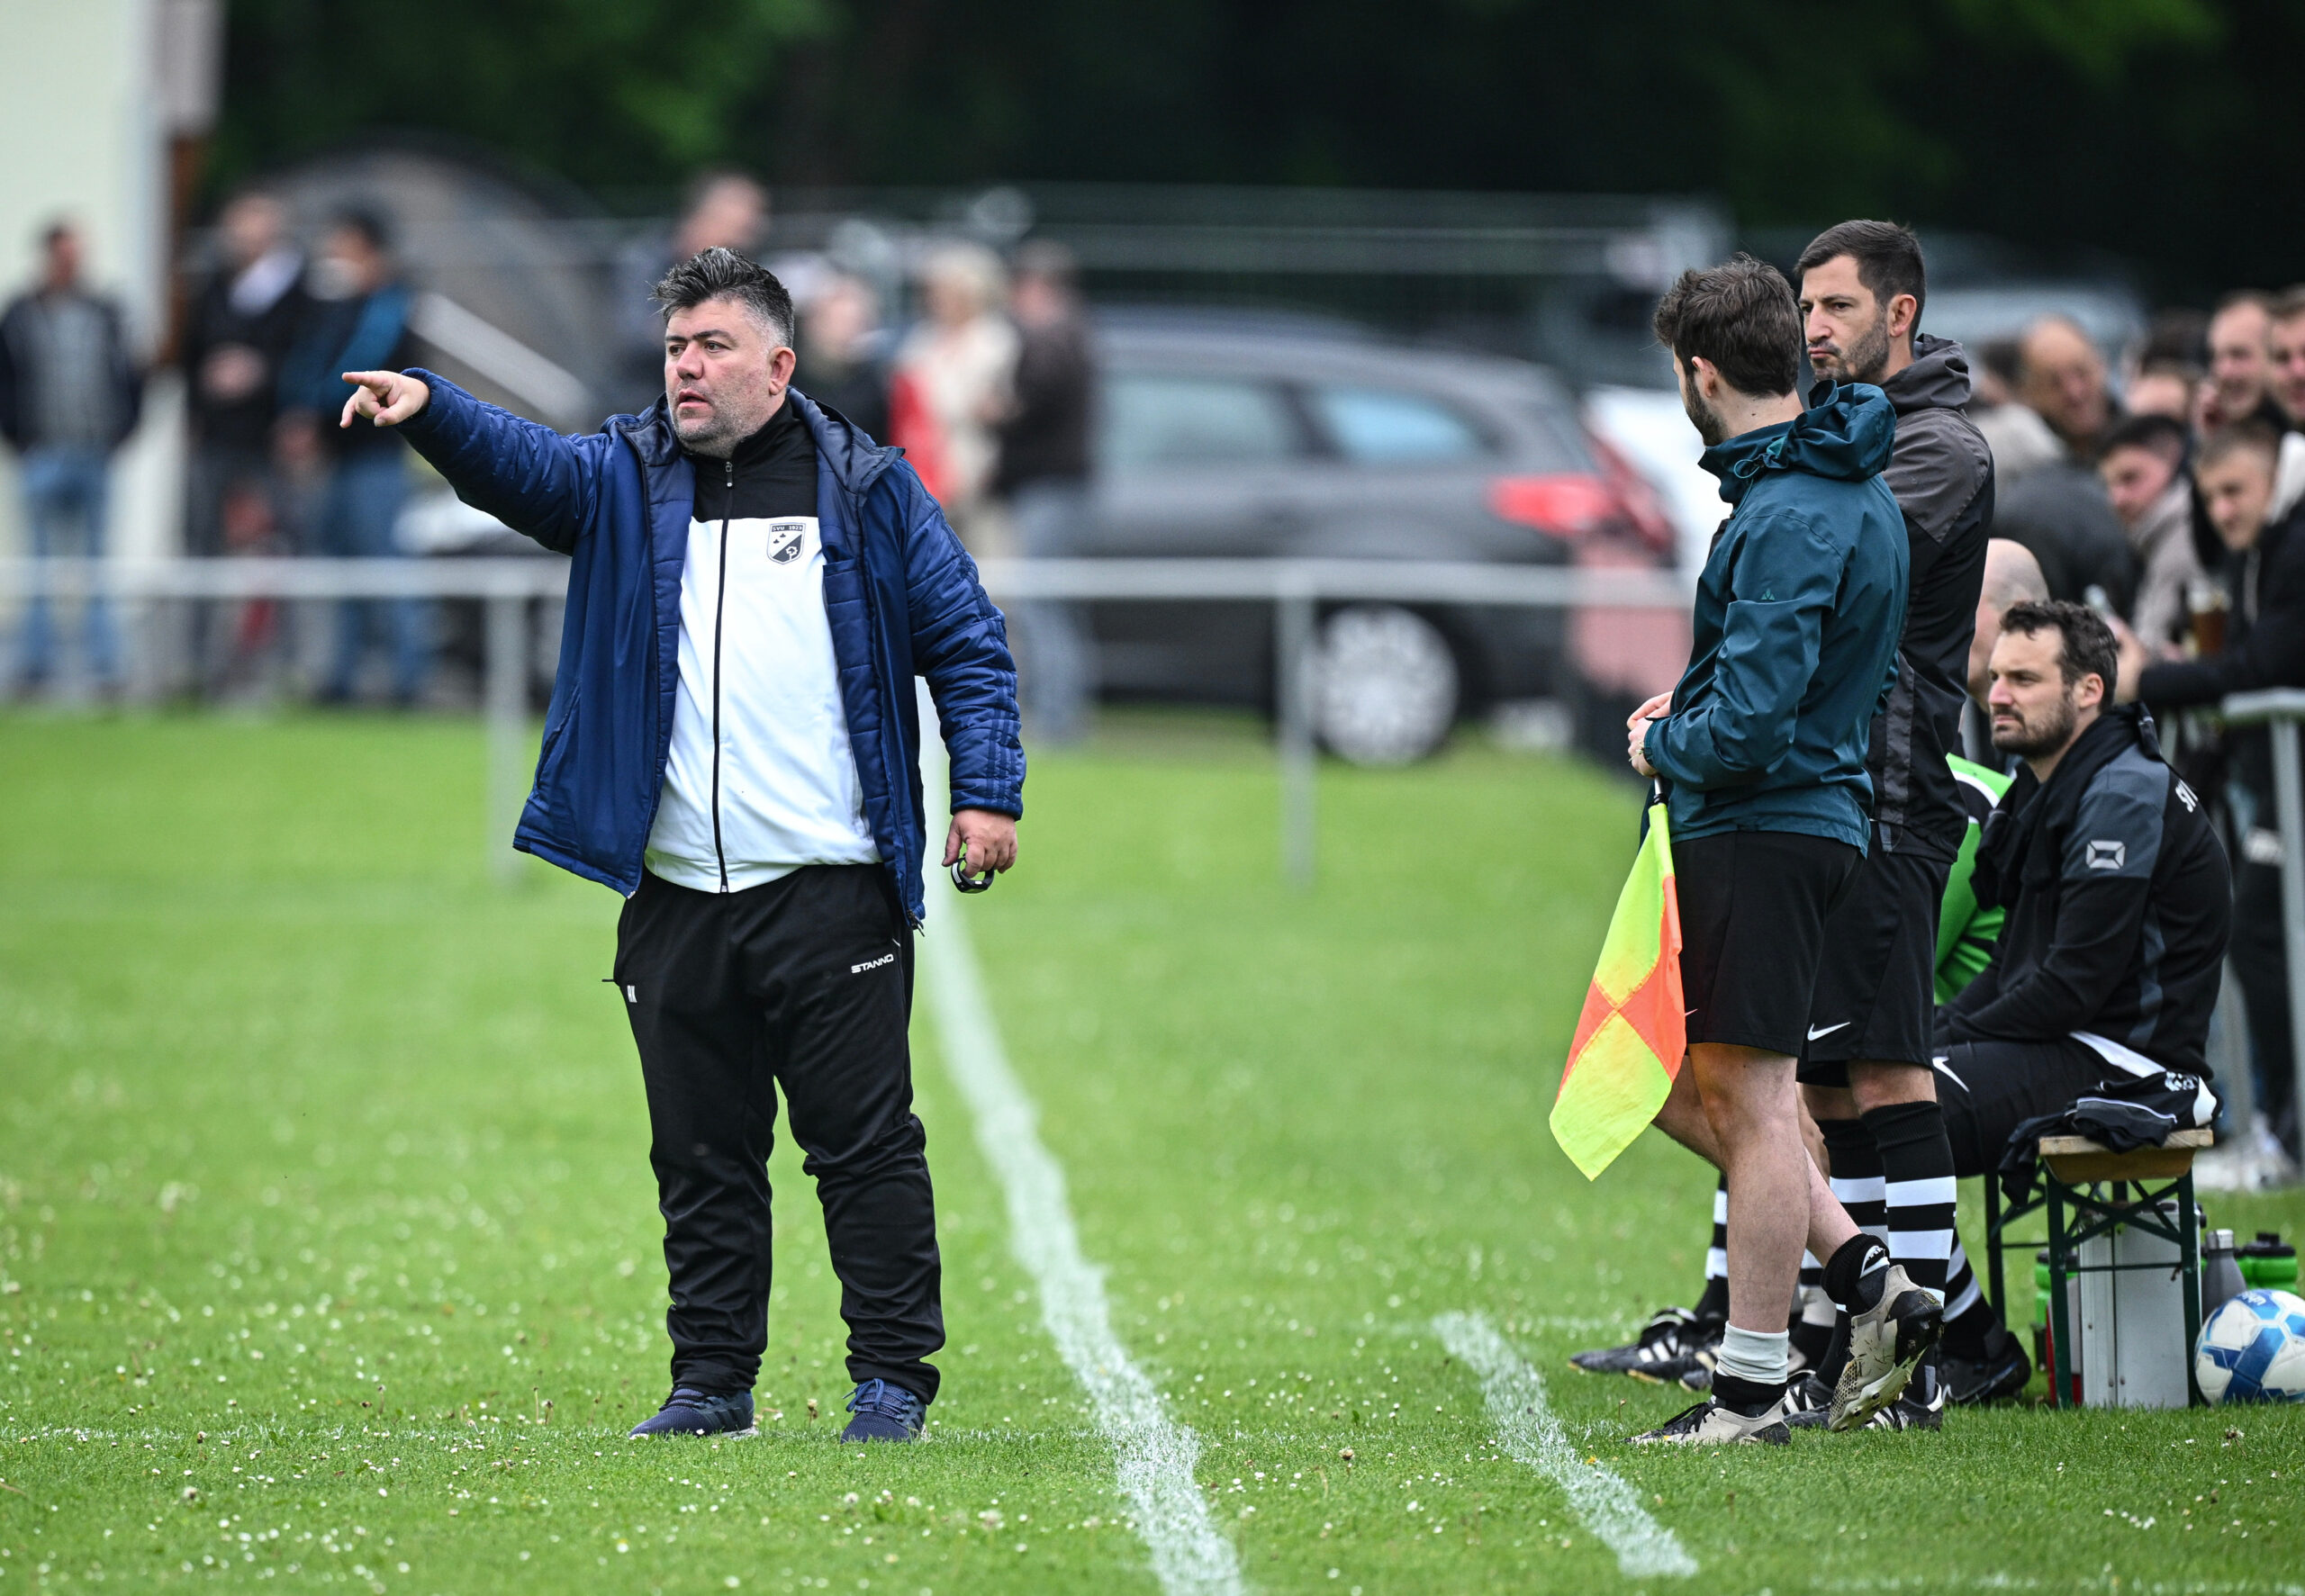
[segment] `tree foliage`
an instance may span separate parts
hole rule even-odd
[[[377,129],[436,131],[463,136],[583,185],[662,185],[669,174],[747,154],[736,136],[789,42],[826,26],[828,8],[818,0],[395,0],[384,5],[340,0],[232,0],[228,15],[227,97],[219,167],[228,176],[344,142]]]
[[[588,186],[670,186],[698,163],[733,160],[783,183],[956,183],[1012,178],[1300,183],[1435,188],[1717,193],[1749,223],[1804,223],[1868,212],[2036,241],[2106,246],[2148,263],[2172,290],[2305,277],[2305,214],[2285,202],[2305,145],[2305,106],[2290,81],[2305,50],[2305,5],[2294,0],[1620,0],[1604,6],[1545,0],[409,0],[384,8],[327,0],[233,0],[225,171],[244,171],[382,126],[437,128],[472,137]]]

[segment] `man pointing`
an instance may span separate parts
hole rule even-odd
[[[1025,768],[1006,628],[940,510],[900,457],[793,389],[792,302],[776,277],[731,250],[712,248],[673,267],[655,291],[665,318],[664,394],[649,410],[573,439],[507,414],[424,371],[356,373],[340,423],[396,426],[466,501],[573,559],[560,662],[537,776],[514,844],[625,894],[613,974],[642,1059],[671,1288],[672,1395],[634,1435],[749,1433],[770,1290],[771,1195],[765,1172],[780,1085],[822,1204],[856,1385],[843,1440],[917,1438],[939,1377],[926,1359],[944,1344],[932,1190],[911,1096],[907,1034],[926,836],[913,677],[927,680],[951,757],[951,817],[943,862],[981,873],[1012,866]]]

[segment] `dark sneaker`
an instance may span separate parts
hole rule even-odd
[[[1668,1307],[1656,1313],[1632,1345],[1578,1352],[1571,1356],[1572,1365],[1586,1372],[1604,1374],[1632,1374],[1661,1383],[1679,1378],[1693,1353],[1716,1347],[1722,1338],[1724,1320],[1697,1314],[1680,1307]]]
[[[1789,1427],[1798,1429],[1824,1429],[1828,1422],[1833,1392],[1814,1373],[1795,1375],[1787,1388],[1785,1402],[1785,1420]]]
[[[1778,1445],[1789,1444],[1790,1435],[1784,1419],[1784,1404],[1781,1401],[1758,1415],[1747,1415],[1712,1399],[1694,1405],[1655,1429],[1629,1438],[1630,1443],[1643,1445],[1664,1444],[1701,1445],[1753,1443]]]
[[[1686,1390],[1701,1394],[1710,1391],[1713,1384],[1718,1350],[1717,1345],[1693,1352],[1677,1361],[1679,1371],[1672,1377]]]
[[[1857,1428],[1874,1430],[1940,1430],[1946,1399],[1945,1389],[1930,1364],[1925,1360],[1914,1372],[1903,1390],[1894,1401],[1876,1410]],[[1816,1404],[1801,1412],[1788,1414],[1787,1423],[1794,1428],[1827,1429],[1831,1393],[1819,1381],[1810,1380],[1804,1389],[1801,1382],[1794,1383],[1799,1397],[1788,1392],[1788,1407],[1797,1399]]]
[[[1973,1360],[1942,1353],[1940,1369],[1946,1402],[1953,1405],[1978,1405],[2019,1397],[2031,1380],[2032,1364],[2015,1336],[1997,1328],[1987,1339],[1984,1357]]]
[[[690,1387],[676,1387],[659,1411],[629,1432],[630,1438],[677,1435],[750,1437],[755,1435],[754,1400],[750,1393],[710,1393]]]
[[[1848,1359],[1833,1395],[1829,1427],[1836,1431],[1855,1429],[1897,1399],[1922,1358],[1935,1347],[1941,1327],[1942,1307],[1936,1297],[1914,1285],[1903,1267],[1893,1263],[1886,1267],[1882,1291],[1874,1307],[1851,1316]]]
[[[837,1438],[844,1443],[877,1440],[908,1442],[920,1438],[927,1403],[911,1391],[876,1378],[858,1384],[845,1407],[854,1416]]]
[[[1925,1401],[1915,1390],[1920,1383],[1915,1380],[1894,1402],[1877,1411],[1866,1421],[1865,1428],[1872,1429],[1938,1431],[1941,1429],[1945,1394],[1941,1385],[1935,1388]]]

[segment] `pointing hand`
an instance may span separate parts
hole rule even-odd
[[[370,371],[341,373],[343,380],[356,387],[345,404],[339,419],[339,428],[351,427],[356,416],[371,419],[376,426],[397,426],[416,414],[429,402],[429,388],[423,381],[393,371]]]

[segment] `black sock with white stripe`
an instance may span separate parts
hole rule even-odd
[[[1957,1236],[1954,1242],[1943,1324],[1942,1344],[1947,1354],[1974,1362],[1987,1357],[1988,1337],[1999,1320],[1984,1297]]]
[[[1822,1290],[1823,1265],[1804,1249],[1799,1276],[1799,1285],[1787,1325],[1793,1348],[1805,1368],[1813,1369],[1822,1363],[1830,1349],[1838,1313]]]
[[[1829,1186],[1858,1229],[1885,1242],[1887,1235],[1883,1162],[1873,1135],[1864,1120],[1819,1120],[1830,1167]]]
[[[1706,1258],[1704,1289],[1694,1310],[1698,1317],[1725,1321],[1728,1308],[1727,1230],[1728,1182],[1724,1174],[1720,1179],[1713,1198],[1712,1234]]]
[[[1862,1233],[1885,1244],[1886,1222],[1882,1164],[1873,1136],[1860,1119],[1818,1121],[1828,1154],[1830,1189]],[[1816,1375],[1829,1386],[1837,1383],[1847,1357],[1848,1314],[1845,1309],[1836,1314],[1825,1351],[1816,1359]]]
[[[1955,1235],[1957,1189],[1953,1158],[1941,1106],[1933,1101],[1889,1105],[1863,1114],[1862,1120],[1877,1147],[1884,1173],[1888,1244],[1892,1257],[1917,1285],[1944,1301]]]

